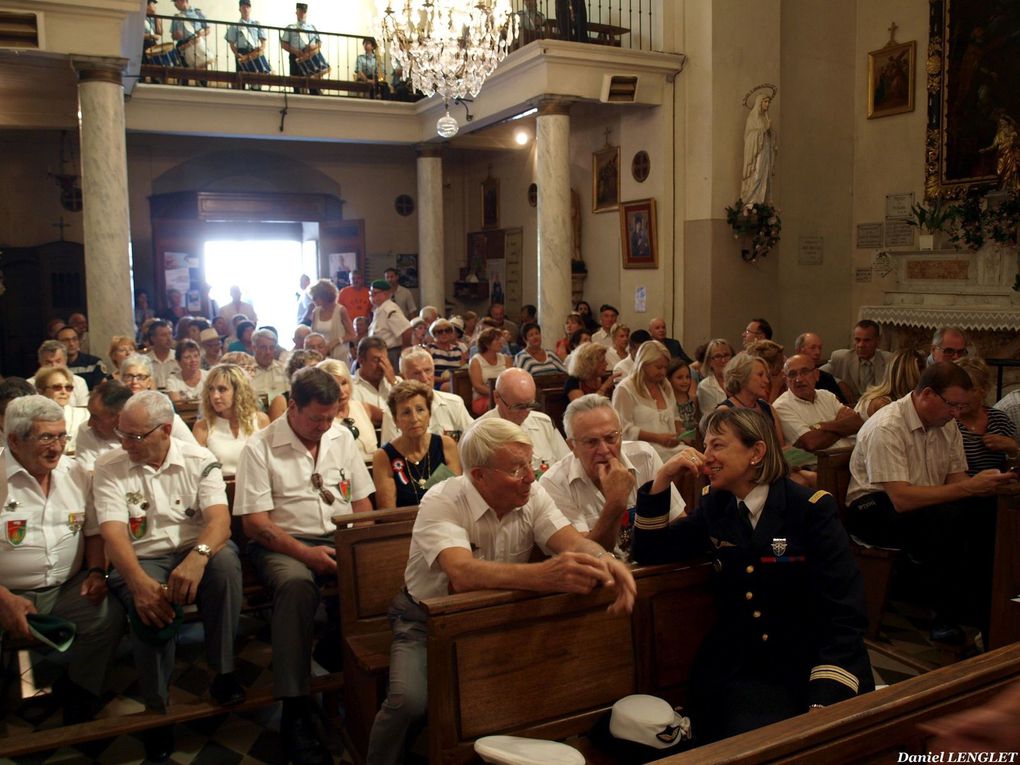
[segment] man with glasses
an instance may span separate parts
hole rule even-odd
[[[594,541],[581,535],[566,519],[534,478],[531,439],[514,423],[498,418],[476,423],[461,440],[460,451],[464,474],[439,484],[423,496],[412,536],[403,592],[398,594],[389,610],[394,637],[391,649],[389,693],[373,724],[366,760],[373,765],[389,765],[404,762],[404,747],[424,721],[427,700],[425,612],[420,603],[423,599],[479,589],[522,589],[543,592],[589,593],[598,585],[612,587],[617,595],[609,613],[630,613],[637,588],[628,567]],[[538,562],[528,562],[535,543],[551,558]]]
[[[0,452],[0,547],[0,631],[19,639],[31,638],[29,617],[34,614],[57,616],[76,624],[76,636],[65,661],[68,677],[53,688],[64,704],[64,724],[71,724],[90,720],[99,707],[107,668],[123,632],[124,614],[118,602],[107,597],[106,560],[94,512],[88,505],[89,478],[86,470],[63,454],[67,438],[63,409],[53,401],[37,394],[12,399],[4,412],[4,427],[9,448]]]
[[[532,444],[533,468],[537,479],[541,478],[554,463],[569,455],[570,451],[564,439],[547,414],[538,411],[539,405],[536,399],[536,384],[531,374],[521,368],[510,368],[501,373],[497,378],[495,386],[495,406],[480,417],[477,422],[493,419],[503,419],[518,425],[528,436]]]
[[[175,661],[175,639],[182,607],[196,603],[204,628],[207,661],[216,674],[209,689],[214,700],[225,707],[242,702],[246,696],[235,675],[234,643],[241,606],[241,568],[236,548],[230,540],[230,516],[220,464],[208,449],[172,438],[174,410],[167,396],[154,390],[134,393],[121,410],[116,431],[123,447],[100,456],[95,463],[94,497],[97,519],[113,568],[108,583],[129,614],[132,647],[144,703],[149,710],[166,713],[169,700],[169,684]],[[174,750],[173,727],[169,726],[148,730],[143,739],[148,760],[162,761]]]
[[[219,363],[223,353],[223,346],[222,341],[216,329],[210,327],[201,331],[199,338],[199,343],[202,349],[201,362],[201,368],[205,370],[210,370]]]
[[[670,519],[683,515],[685,504],[673,482],[685,469],[680,461],[672,459],[664,465],[654,448],[648,443],[622,440],[620,419],[610,400],[597,394],[588,394],[571,401],[564,414],[564,424],[571,453],[554,464],[542,480],[542,486],[578,531],[608,549],[617,548],[622,530],[631,526],[630,512],[637,505],[637,488],[650,481],[657,481],[660,487],[654,493],[670,485]]]
[[[821,367],[846,385],[852,399],[849,403],[855,404],[867,387],[881,383],[884,378],[885,369],[892,356],[890,352],[877,348],[880,337],[880,326],[870,319],[862,319],[853,328],[853,348],[835,350],[826,364]]]
[[[794,353],[807,356],[812,362],[818,371],[818,379],[815,389],[829,391],[843,404],[848,404],[851,398],[848,388],[843,384],[839,383],[831,373],[822,369],[823,361],[823,342],[821,336],[812,332],[806,332],[797,336],[794,345]]]
[[[773,408],[780,416],[785,440],[798,448],[813,451],[830,448],[852,448],[855,442],[853,437],[864,423],[859,414],[842,404],[832,392],[816,389],[819,373],[812,358],[804,354],[791,356],[784,364],[783,372],[788,389],[773,402]]]
[[[458,441],[462,435],[474,422],[466,407],[462,398],[458,395],[434,389],[433,394],[429,431],[438,435],[446,435]],[[434,372],[434,361],[429,351],[419,346],[405,351],[400,360],[400,371],[404,380],[416,380],[432,388]],[[381,436],[381,443],[388,443],[401,434],[387,405],[383,413]]]
[[[81,352],[80,339],[78,332],[71,326],[66,326],[57,332],[57,340],[65,346],[67,357],[67,366],[70,371],[84,379],[90,389],[109,377],[104,363],[97,357]]]
[[[252,387],[257,395],[265,394],[269,401],[289,389],[290,385],[284,364],[276,359],[277,335],[269,329],[261,329],[252,334],[252,342],[254,347],[256,364],[252,380]]]
[[[851,476],[847,497],[847,530],[869,544],[906,549],[921,566],[935,610],[932,639],[960,644],[966,638],[959,624],[965,620],[987,629],[994,535],[994,494],[998,486],[1017,480],[1015,474],[989,469],[968,477],[962,438],[953,416],[967,405],[972,383],[967,373],[955,364],[941,362],[925,369],[912,393],[874,413],[860,430],[850,464]]]
[[[148,355],[151,361],[152,370],[156,388],[165,389],[169,378],[173,375],[179,376],[181,371],[173,350],[174,346],[173,333],[170,323],[163,319],[157,319],[150,324],[147,330],[145,339],[149,349]]]
[[[369,496],[375,489],[351,430],[335,422],[339,407],[339,388],[332,375],[314,367],[299,370],[294,376],[286,414],[250,438],[239,459],[234,513],[242,518],[245,533],[252,541],[247,550],[261,579],[273,593],[272,624],[273,696],[283,700],[282,728],[286,750],[296,764],[332,762],[324,743],[316,736],[316,716],[309,692],[314,616],[320,602],[320,585],[337,580],[333,516],[372,510]],[[339,649],[339,619],[335,602],[327,610],[333,625],[316,650],[315,659],[329,671],[338,668],[328,650]]]
[[[766,339],[771,340],[773,336],[773,331],[769,322],[763,318],[757,318],[751,320],[741,335],[743,345],[745,350],[747,349],[755,342]]]
[[[932,339],[930,355],[928,359],[928,365],[941,362],[953,362],[968,355],[968,340],[962,329],[954,327],[943,327],[936,330]]]

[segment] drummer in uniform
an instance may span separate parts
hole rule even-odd
[[[143,51],[147,51],[151,47],[158,44],[163,32],[162,21],[157,16],[157,0],[147,0],[146,14],[144,18],[144,28]]]
[[[173,0],[178,11],[171,25],[171,35],[188,68],[204,69],[208,67],[208,55],[204,38],[209,34],[209,27],[204,15],[200,9],[190,7],[190,0]],[[200,86],[207,86],[207,81],[199,81]],[[182,83],[187,85],[187,80]]]
[[[296,23],[289,25],[281,34],[281,46],[289,55],[290,76],[305,76],[298,62],[298,57],[309,52],[309,48],[315,47],[317,50],[321,45],[321,41],[315,26],[305,21],[308,8],[307,3],[298,2],[296,6]],[[321,90],[314,88],[308,90],[309,94],[316,95],[320,94]],[[295,94],[304,92],[302,88],[294,87]]]
[[[247,56],[248,60],[256,63],[256,68],[244,70],[239,59],[236,63],[236,72],[247,71],[255,73],[270,73],[271,69],[267,61],[264,69],[257,63],[263,55],[267,37],[265,32],[257,20],[251,19],[251,0],[239,0],[239,10],[241,17],[238,23],[229,26],[224,38],[228,43],[236,58]],[[251,90],[261,90],[261,84],[251,84]]]

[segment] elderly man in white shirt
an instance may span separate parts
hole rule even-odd
[[[89,420],[78,429],[77,446],[74,459],[89,471],[93,471],[95,462],[99,456],[120,447],[120,440],[115,432],[121,410],[133,394],[128,387],[114,380],[106,380],[91,392],[88,403]]]
[[[830,391],[816,389],[820,374],[811,357],[803,354],[791,356],[785,363],[783,372],[787,383],[787,390],[777,398],[773,405],[780,418],[786,442],[799,448],[814,451],[830,448],[850,448],[855,444],[855,435],[864,423],[860,415],[845,405]]]
[[[578,530],[607,549],[618,547],[621,530],[631,527],[630,511],[636,506],[638,488],[651,481],[660,481],[661,488],[670,485],[670,519],[677,518],[684,513],[685,504],[672,480],[687,469],[680,462],[687,457],[682,453],[664,464],[651,444],[637,441],[623,442],[619,416],[608,398],[595,394],[588,394],[572,401],[565,411],[564,424],[571,453],[552,466],[543,478],[542,485],[558,507]]]
[[[357,370],[353,378],[353,398],[364,403],[371,404],[381,410],[386,410],[389,393],[392,387],[402,379],[396,374],[388,356],[385,341],[376,337],[366,337],[359,342],[357,353]],[[381,424],[381,420],[374,423],[377,427]]]
[[[438,435],[446,435],[457,440],[474,422],[460,396],[435,389],[433,393],[429,431]],[[433,357],[426,348],[417,347],[405,350],[400,360],[401,377],[406,380],[416,380],[430,387],[434,384],[435,365]],[[388,443],[400,435],[400,430],[396,426],[388,406],[384,410],[381,434],[381,443]]]
[[[459,446],[465,475],[449,479],[429,490],[423,497],[413,531],[403,591],[397,595],[389,611],[394,638],[391,649],[389,693],[373,724],[366,760],[374,765],[390,765],[403,762],[408,732],[425,718],[427,695],[424,599],[460,592],[492,588],[585,593],[599,585],[615,587],[617,596],[608,611],[621,614],[632,610],[636,586],[628,567],[592,540],[585,538],[569,523],[534,478],[530,438],[514,423],[499,418],[476,423],[464,436]],[[554,556],[541,562],[528,562],[535,543]]]
[[[246,696],[234,673],[234,645],[241,605],[241,571],[237,551],[230,539],[230,517],[221,467],[210,450],[172,438],[173,407],[167,396],[154,390],[133,394],[119,414],[117,433],[123,447],[103,455],[95,463],[94,496],[97,518],[114,571],[110,577],[110,587],[126,608],[132,623],[132,646],[143,698],[148,709],[166,712],[169,700],[169,683],[175,660],[175,626],[182,607],[197,602],[204,629],[207,661],[216,674],[210,688],[211,697],[224,707],[242,702]],[[147,730],[144,741],[148,758],[154,760],[174,749],[172,727]]]
[[[402,349],[410,345],[412,331],[410,322],[402,310],[392,298],[394,293],[389,283],[385,280],[374,280],[370,286],[370,299],[373,306],[373,317],[369,329],[369,336],[377,337],[385,343],[390,361],[393,366],[399,366],[399,356]]]
[[[65,705],[64,722],[68,724],[89,720],[98,708],[107,670],[124,628],[124,613],[119,603],[107,597],[106,560],[95,515],[89,503],[89,477],[87,471],[63,454],[66,432],[63,409],[51,399],[31,394],[10,401],[3,418],[9,448],[0,452],[0,530],[4,543],[0,563],[0,631],[18,638],[30,638],[29,615],[46,613],[75,623],[77,636],[68,654],[68,682],[56,686]]]
[[[479,418],[478,422],[493,419],[505,419],[519,426],[529,435],[532,444],[533,468],[537,479],[541,479],[552,464],[568,455],[570,451],[564,439],[547,414],[537,411],[539,405],[536,399],[536,385],[531,374],[520,368],[510,368],[498,375],[495,386],[495,406]]]
[[[315,735],[315,717],[309,692],[314,616],[320,602],[320,585],[336,578],[333,516],[372,510],[369,496],[375,489],[350,430],[335,422],[339,407],[340,390],[334,378],[323,370],[311,366],[295,373],[286,414],[250,438],[239,459],[234,513],[242,518],[246,535],[253,541],[247,549],[258,573],[272,592],[273,696],[283,700],[282,728],[287,750],[296,763],[326,762],[328,752]],[[328,609],[335,634],[324,637],[319,647],[339,647],[338,616],[334,609]]]
[[[176,359],[173,350],[174,346],[172,326],[164,319],[156,319],[149,327],[145,338],[150,348],[148,355],[150,359],[155,387],[161,389],[166,388],[168,380],[172,374],[180,374],[180,366]]]
[[[252,379],[252,387],[257,395],[265,394],[269,402],[278,395],[290,389],[290,384],[287,378],[285,365],[276,359],[276,354],[278,338],[272,330],[262,329],[252,334],[252,342],[254,347],[256,364]]]

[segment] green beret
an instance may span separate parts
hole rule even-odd
[[[386,280],[382,279],[378,279],[371,282],[370,287],[376,290],[387,290],[387,291],[392,289],[390,285]]]

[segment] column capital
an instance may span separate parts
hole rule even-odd
[[[538,116],[561,115],[569,116],[572,101],[561,98],[544,98],[538,102]]]
[[[443,146],[439,144],[430,144],[424,143],[416,145],[416,153],[418,158],[442,158],[444,152],[443,150]]]
[[[117,85],[123,85],[123,74],[127,61],[120,59],[73,59],[73,64],[80,83],[87,82],[106,82]]]

